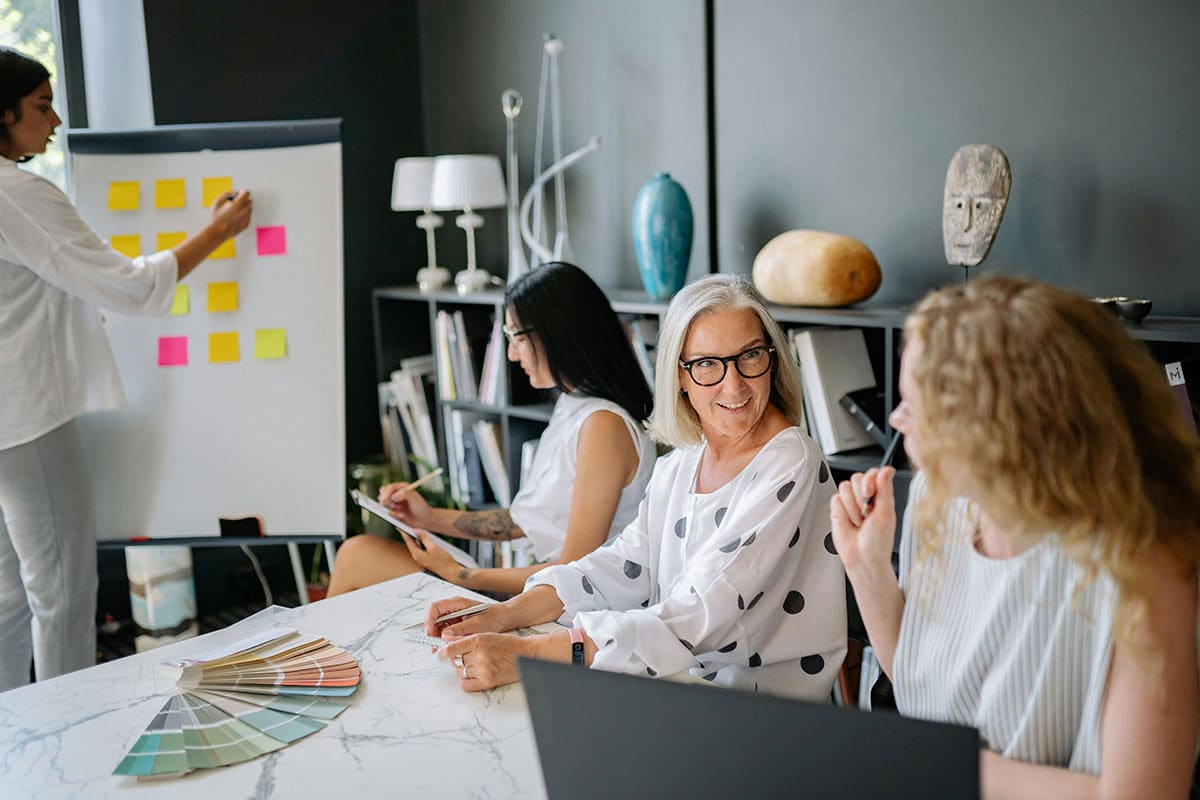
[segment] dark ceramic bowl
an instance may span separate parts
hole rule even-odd
[[[1118,297],[1115,302],[1119,316],[1123,319],[1129,322],[1139,322],[1149,314],[1152,306],[1152,301],[1148,299],[1141,299]]]
[[[1119,316],[1119,309],[1117,304],[1118,300],[1123,300],[1126,298],[1110,297],[1093,297],[1092,301],[1100,305],[1115,316]]]

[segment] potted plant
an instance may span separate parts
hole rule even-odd
[[[314,546],[314,552],[307,587],[308,601],[312,603],[325,598],[328,591],[330,575],[327,571],[321,570],[322,560],[322,544],[317,542]]]

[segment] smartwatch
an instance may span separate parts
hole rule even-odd
[[[571,663],[575,665],[584,665],[584,631],[580,628],[570,628],[569,632],[571,644]]]

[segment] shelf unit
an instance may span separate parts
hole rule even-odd
[[[467,323],[473,349],[482,354],[492,315],[503,315],[504,301],[502,291],[487,291],[464,296],[451,291],[423,293],[414,287],[378,288],[373,293],[376,364],[379,380],[386,380],[401,358],[432,352],[436,311],[463,309],[465,316],[485,314],[488,325]],[[771,313],[785,330],[802,326],[862,328],[878,385],[883,388],[885,408],[894,408],[899,400],[897,389],[902,328],[910,307],[896,305],[830,309],[770,305]],[[510,364],[503,377],[502,404],[494,405],[460,401],[440,401],[436,410],[439,454],[445,461],[443,414],[454,408],[492,415],[501,422],[502,440],[510,476],[519,475],[519,449],[508,446],[548,423],[553,404],[547,394],[531,390],[520,372]],[[1200,356],[1200,317],[1152,316],[1139,323],[1126,324],[1131,337],[1145,341],[1155,359],[1163,363]],[[643,291],[607,290],[612,307],[621,317],[659,317],[665,313],[666,304],[651,300]],[[878,464],[883,448],[870,447],[829,456],[830,467],[841,473],[865,470]],[[901,473],[906,474],[901,453]],[[885,431],[892,432],[884,419]]]

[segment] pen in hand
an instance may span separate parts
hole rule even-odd
[[[896,431],[884,454],[879,466],[879,470],[890,465],[896,452],[902,436],[902,432]],[[874,493],[863,502],[860,512],[863,517],[867,516],[873,508],[875,497]]]

